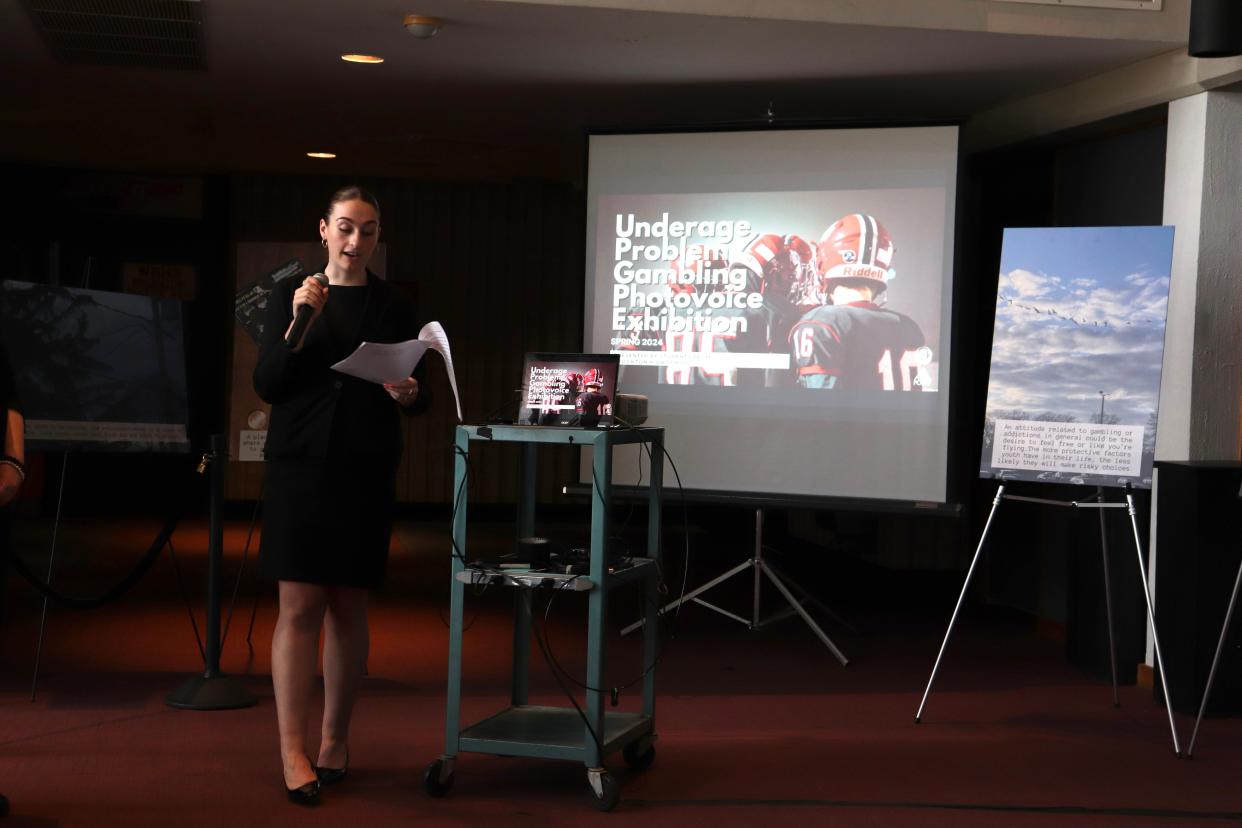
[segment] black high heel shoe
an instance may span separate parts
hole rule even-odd
[[[316,765],[314,768],[318,781],[320,785],[329,785],[337,783],[345,779],[348,773],[349,767],[348,748],[346,752],[345,765],[340,768],[334,768],[324,767]]]
[[[286,788],[288,799],[295,804],[303,806],[316,806],[320,804],[320,798],[321,786],[319,780],[315,779],[297,788]]]

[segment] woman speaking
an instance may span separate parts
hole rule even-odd
[[[327,258],[322,274],[279,282],[271,294],[254,381],[256,392],[273,406],[265,450],[264,518],[259,557],[265,574],[278,581],[279,614],[272,641],[272,671],[285,785],[290,801],[305,805],[318,804],[321,786],[344,780],[348,770],[350,717],[368,655],[367,594],[383,580],[390,539],[396,474],[403,447],[401,413],[416,414],[427,409],[430,399],[421,364],[412,377],[383,387],[333,371],[329,367],[352,352],[361,341],[396,342],[416,338],[419,328],[412,301],[366,269],[380,234],[380,209],[375,196],[353,185],[334,192],[318,227]],[[324,706],[318,755],[313,763],[307,752],[307,735],[321,630],[323,635]]]

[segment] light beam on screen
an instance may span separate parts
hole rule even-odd
[[[646,394],[650,400],[649,425],[662,426],[686,488],[711,492],[943,503],[946,495],[953,234],[957,152],[956,126],[590,136],[584,350],[621,354],[620,392]],[[620,451],[614,459],[616,482],[638,482],[638,457]]]

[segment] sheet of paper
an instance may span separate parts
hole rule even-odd
[[[458,420],[462,420],[460,400],[447,336],[438,322],[428,322],[420,332],[418,338],[399,343],[380,343],[364,342],[350,355],[332,366],[333,370],[379,384],[399,382],[410,376],[428,348],[435,350],[443,357],[448,373],[448,378],[454,395]]]
[[[461,405],[459,396],[448,338],[439,322],[432,321],[427,323],[420,332],[418,339],[440,354],[445,363],[448,375],[448,379],[454,395],[458,420],[462,421]]]
[[[409,377],[428,347],[427,343],[417,339],[399,343],[385,344],[362,342],[354,352],[344,359],[332,366],[334,370],[379,384],[399,382]]]

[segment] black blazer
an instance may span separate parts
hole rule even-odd
[[[337,403],[343,393],[355,394],[360,404],[355,407],[359,421],[348,424],[350,449],[359,453],[400,455],[404,445],[399,411],[411,415],[426,411],[431,402],[431,386],[426,382],[425,359],[421,360],[413,375],[419,382],[419,397],[410,407],[401,407],[380,385],[332,371],[330,367],[336,360],[329,350],[330,343],[323,326],[317,323],[308,330],[301,350],[295,354],[284,343],[284,336],[292,319],[292,294],[303,283],[306,273],[278,281],[269,298],[260,351],[253,378],[255,390],[263,400],[273,405],[265,449],[266,459],[327,457]],[[415,338],[420,330],[412,300],[368,271],[368,288],[371,292],[360,327],[360,341],[391,343]]]

